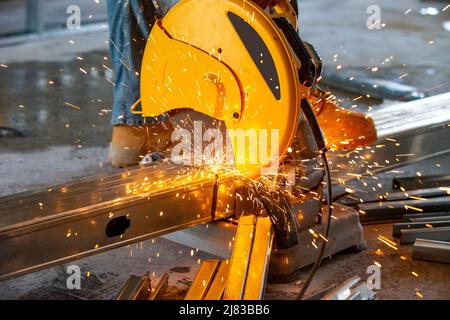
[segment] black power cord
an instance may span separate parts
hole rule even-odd
[[[325,239],[328,239],[332,214],[332,191],[331,178],[328,161],[326,155],[326,151],[322,151],[321,154],[322,159],[323,159],[327,182],[327,221],[324,234]],[[301,288],[297,296],[297,299],[300,300],[302,299],[311,283],[311,282],[320,266],[325,250],[328,241],[322,240],[320,248],[314,264],[307,278]]]
[[[301,108],[305,117],[307,119],[318,148],[320,152],[325,170],[327,183],[327,221],[324,234],[325,239],[328,239],[331,219],[332,215],[332,204],[333,198],[332,193],[331,176],[328,162],[326,154],[327,150],[324,137],[313,111],[311,105],[307,99],[303,99],[301,102]],[[307,278],[301,288],[297,296],[298,300],[302,299],[308,288],[320,265],[324,254],[327,243],[328,242],[323,239],[320,248],[314,264]]]

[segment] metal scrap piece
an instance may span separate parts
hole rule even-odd
[[[140,277],[133,275],[129,277],[129,278],[116,296],[115,300],[146,300],[150,294],[151,288],[151,284],[150,279],[148,274]]]
[[[438,241],[422,239],[416,239],[416,240],[413,246],[413,257],[414,259],[431,261],[447,263],[450,263],[450,242]]]
[[[185,300],[202,300],[206,295],[211,283],[213,282],[215,274],[220,264],[219,260],[205,260],[202,264],[194,280],[185,297]]]
[[[434,240],[441,241],[450,241],[450,227],[443,227],[439,228],[425,228],[406,230],[401,230],[400,243],[403,244],[412,244],[418,239]]]
[[[151,293],[148,299],[149,300],[160,300],[162,295],[168,287],[169,275],[168,273],[164,273],[164,274],[161,278],[158,283],[155,287],[151,289]]]
[[[355,287],[362,279],[358,276],[354,276],[341,284],[337,286],[333,289],[327,289],[325,294],[319,299],[324,300],[373,300],[376,296],[376,292],[369,288],[367,284],[363,282],[359,285]],[[317,297],[319,296],[315,295]]]

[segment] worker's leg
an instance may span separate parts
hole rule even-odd
[[[143,54],[148,35],[155,20],[165,14],[170,7],[178,1],[170,0],[158,1],[156,7],[153,0],[108,0],[107,4],[110,33],[110,41],[111,61],[114,72],[114,80],[112,118],[113,131],[109,157],[113,166],[122,167],[137,164],[141,156],[147,152],[148,140],[148,135],[141,116],[132,114],[129,108],[140,98],[140,71]]]

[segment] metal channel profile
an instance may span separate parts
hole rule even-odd
[[[413,258],[415,259],[446,263],[450,263],[450,242],[437,241],[421,239],[417,239],[413,246]]]
[[[429,222],[417,222],[401,223],[397,223],[393,225],[393,236],[398,238],[401,234],[401,230],[421,229],[422,228],[434,228],[445,227],[450,226],[450,219],[449,219],[445,221]]]
[[[428,219],[435,218],[439,218],[446,219],[450,220],[450,212],[434,212],[430,213],[425,213],[409,214],[405,214],[404,217],[404,221],[407,222],[414,222],[418,220],[416,219],[422,219],[425,221]]]
[[[364,203],[385,202],[393,201],[410,200],[415,198],[413,197],[426,198],[431,198],[435,197],[448,196],[447,188],[429,188],[425,189],[421,189],[404,192],[396,192],[390,193],[381,197],[375,193],[372,197],[364,199]],[[360,204],[359,199],[344,199],[340,203],[347,205],[355,205]]]
[[[355,276],[345,281],[334,289],[329,292],[322,297],[321,300],[344,300],[348,299],[351,295],[351,291],[350,288],[356,284],[361,280],[361,278],[357,276]]]
[[[361,222],[364,224],[376,223],[382,220],[385,221],[396,221],[403,220],[405,214],[420,210],[420,212],[442,212],[450,210],[450,197],[445,196],[443,197],[436,197],[423,200],[402,200],[398,201],[376,202],[363,203],[356,205],[359,212],[365,212],[361,217]]]
[[[410,244],[414,243],[418,239],[432,240],[441,241],[450,241],[450,227],[442,227],[438,228],[431,228],[411,229],[407,229],[401,230],[400,241],[401,244]]]
[[[164,274],[159,281],[155,287],[151,289],[151,293],[148,299],[149,300],[160,300],[162,295],[166,290],[168,287],[169,278],[169,274],[168,273],[164,273]]]
[[[149,273],[141,277],[133,275],[129,277],[127,281],[116,296],[115,300],[124,300],[128,301],[137,300],[157,300],[161,298],[161,296],[168,287],[169,274],[165,273],[161,278],[155,288],[152,288]]]
[[[409,191],[410,190],[415,190],[419,188],[426,189],[424,190],[431,189],[436,189],[446,193],[450,184],[450,175],[445,174],[443,175],[420,176],[406,177],[397,177],[393,179],[393,189],[400,189]]]
[[[321,300],[374,300],[376,296],[376,292],[370,289],[366,283],[362,282],[360,277],[354,276],[334,288],[326,290],[322,296],[317,298]],[[355,286],[360,283],[358,286]]]
[[[415,217],[410,219],[412,223],[413,222],[425,222],[432,223],[444,221],[450,220],[450,216],[448,215],[441,215],[443,216],[439,216],[421,217]]]
[[[379,138],[375,147],[349,152],[332,152],[332,169],[336,171],[333,178],[348,181],[367,174],[367,165],[371,166],[371,173],[379,173],[388,171],[400,166],[415,163],[450,153],[450,126],[450,92],[423,99],[382,107],[376,110],[371,114],[376,126]]]
[[[204,299],[205,300],[221,300],[223,296],[228,275],[229,267],[229,261],[227,260],[223,260],[220,264],[212,282]]]
[[[194,280],[185,297],[185,300],[202,300],[206,295],[208,289],[214,278],[216,272],[220,263],[219,260],[205,260],[202,264]]]
[[[374,300],[376,297],[376,292],[370,289],[366,283],[362,282],[360,277],[356,276],[348,279],[341,284],[332,286],[324,290],[314,294],[303,300],[305,300],[366,300]]]
[[[40,192],[24,193],[0,199],[0,280],[5,279],[66,262],[204,223],[220,219],[234,214],[234,191],[241,182],[240,178],[229,172],[219,173],[200,168],[186,168],[167,163],[161,163],[156,165],[140,168],[115,175],[92,178],[72,184],[54,187]],[[218,197],[221,205],[216,204]]]
[[[262,300],[264,295],[266,282],[273,239],[272,226],[270,219],[268,217],[264,218],[257,218],[256,227],[248,270],[243,299],[246,300]]]
[[[245,278],[246,280],[252,245],[252,241],[255,225],[256,217],[252,215],[241,216],[238,223],[232,255],[230,262],[229,278],[228,278],[224,294],[224,300],[241,300],[243,296],[244,292]]]
[[[228,260],[221,261],[217,260],[205,260],[202,264],[192,285],[185,296],[185,300],[221,300],[223,295],[227,278],[229,264]]]
[[[134,276],[130,276],[127,281],[121,289],[115,299],[116,300],[147,300],[151,290],[151,286],[149,276],[148,274],[142,277]]]
[[[230,269],[228,279],[225,287],[224,300],[263,300],[273,239],[273,234],[271,220],[267,217],[258,217],[250,215],[241,217],[238,224],[233,251],[230,263]]]

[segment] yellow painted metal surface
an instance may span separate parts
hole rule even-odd
[[[210,285],[214,278],[214,276],[219,266],[219,260],[205,260],[200,267],[196,277],[194,280],[185,297],[185,300],[202,300],[205,296]]]
[[[255,176],[259,175],[261,168],[269,165],[272,159],[281,157],[285,154],[293,139],[298,121],[300,99],[307,96],[308,89],[299,85],[297,70],[299,66],[298,61],[294,58],[286,39],[267,13],[250,1],[234,0],[182,0],[170,10],[166,16],[153,27],[144,55],[141,73],[141,92],[143,116],[149,117],[180,108],[190,108],[224,121],[228,129],[257,130],[264,129],[278,131],[279,143],[275,148],[268,144],[267,155],[255,164],[250,161],[236,162],[237,169],[249,175]],[[276,99],[228,17],[228,12],[232,12],[249,23],[265,43],[275,63],[279,81],[280,99]],[[237,143],[232,140],[235,157],[237,153]],[[245,157],[254,156],[254,151],[249,149]],[[264,63],[263,56],[260,63]]]
[[[240,89],[236,79],[231,71],[227,66],[216,59],[212,59],[208,53],[170,37],[159,23],[153,29],[144,56],[142,74],[142,100],[144,116],[157,116],[169,110],[188,108],[207,114],[215,118],[232,121],[234,112],[240,112],[242,99]]]
[[[229,276],[227,282],[224,294],[224,300],[241,300],[244,293],[244,289],[248,268],[252,247],[255,225],[256,217],[252,215],[240,217],[238,227],[236,233],[234,246],[230,264]]]
[[[229,267],[229,261],[227,260],[223,260],[225,261],[221,261],[220,266],[219,266],[217,271],[205,297],[204,300],[221,300],[223,296],[228,275]]]
[[[273,238],[272,225],[269,217],[259,217],[257,220],[250,260],[248,268],[247,277],[245,284],[245,289],[243,299],[246,300],[262,300],[264,295],[265,287],[267,276]]]

